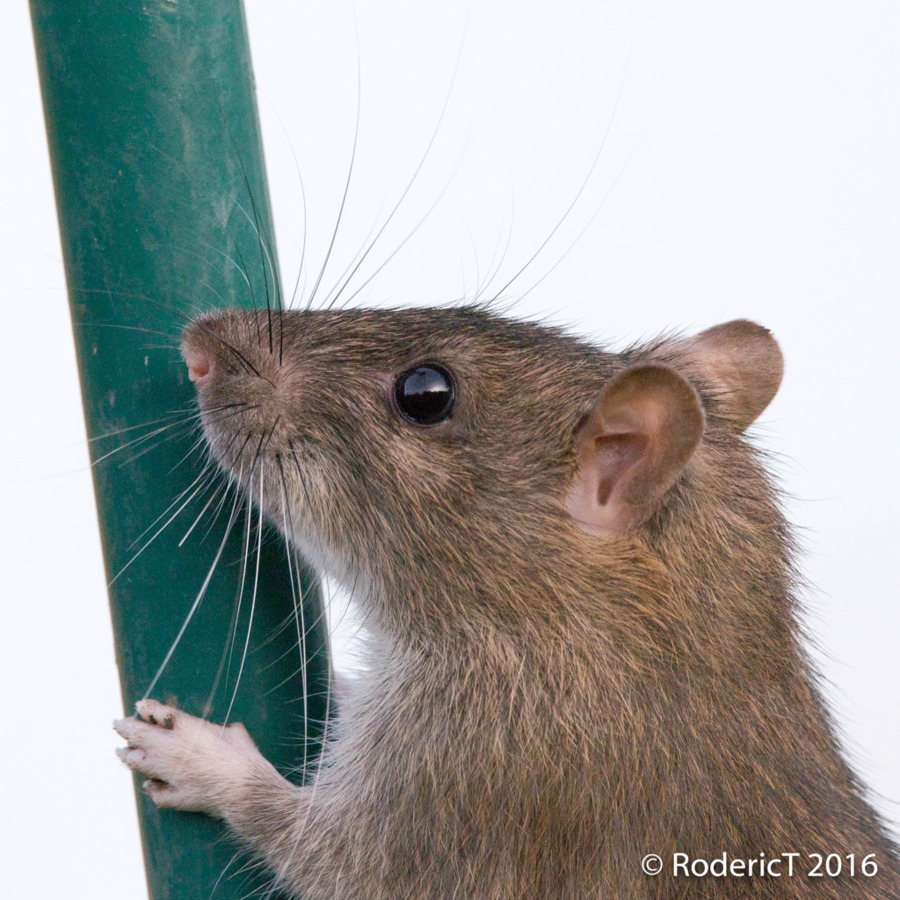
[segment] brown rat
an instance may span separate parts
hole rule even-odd
[[[375,634],[370,670],[342,705],[333,735],[308,786],[292,786],[263,759],[241,726],[219,727],[148,700],[116,728],[129,742],[122,759],[149,778],[145,789],[158,804],[218,815],[264,859],[292,896],[311,898],[740,898],[899,898],[898,856],[843,758],[799,638],[790,534],[765,467],[743,432],[769,404],[781,381],[782,356],[769,331],[744,320],[612,354],[548,327],[505,319],[477,306],[447,309],[290,311],[274,316],[225,310],[196,319],[183,333],[183,352],[198,391],[207,441],[220,464],[313,563],[351,587]],[[733,866],[723,876],[684,869],[698,861]]]

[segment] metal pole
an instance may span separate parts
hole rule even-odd
[[[125,709],[145,693],[199,594],[221,543],[231,507],[230,499],[207,534],[217,504],[213,503],[181,547],[179,543],[212,494],[212,485],[191,496],[205,457],[202,450],[190,453],[198,433],[176,423],[193,405],[193,395],[176,348],[178,331],[189,316],[212,305],[260,305],[277,300],[277,268],[244,16],[240,0],[30,0],[86,421],[94,460],[136,438],[163,429],[95,464],[94,480]],[[225,546],[204,597],[152,693],[201,715],[218,680],[209,718],[222,722],[234,694],[229,720],[245,723],[267,757],[285,770],[301,761],[305,734],[313,751],[323,715],[327,666],[318,592],[311,588],[303,610],[307,629],[308,720],[304,724],[297,627],[280,628],[295,618],[285,547],[273,532],[265,534],[250,645],[237,692],[235,682],[249,625],[249,586],[236,614],[246,521],[239,520]],[[186,898],[247,896],[257,883],[233,861],[235,850],[218,824],[201,816],[158,810],[138,791],[140,821],[151,898]],[[185,508],[138,556],[137,552],[187,500]],[[256,562],[251,556],[248,584],[254,581]]]

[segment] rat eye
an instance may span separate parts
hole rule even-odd
[[[436,363],[424,363],[405,371],[398,376],[394,393],[397,406],[401,413],[411,422],[421,425],[432,425],[448,419],[452,413],[456,398],[456,385],[453,377],[447,369]]]

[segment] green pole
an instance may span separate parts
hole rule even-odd
[[[222,544],[233,501],[213,502],[181,547],[182,538],[213,495],[214,485],[190,487],[203,469],[204,451],[190,452],[198,433],[177,422],[178,412],[193,409],[193,393],[177,351],[178,333],[188,317],[210,306],[276,303],[275,253],[244,16],[240,0],[30,0],[87,428],[93,459],[166,425],[165,430],[95,463],[94,480],[124,703],[127,711],[148,689],[202,588],[221,545],[224,549],[202,600],[154,688],[152,695],[217,721],[228,720],[244,722],[266,756],[286,772],[315,750],[327,676],[320,599],[304,572],[308,704],[304,704],[296,617],[287,553],[274,531],[264,535],[252,629],[249,624],[257,534],[240,516]],[[246,897],[256,885],[218,824],[201,816],[158,810],[138,790],[139,814],[151,898]],[[236,610],[246,540],[252,552],[239,614]],[[138,556],[134,555],[187,500],[185,508]],[[239,684],[234,690],[249,630],[250,642]]]

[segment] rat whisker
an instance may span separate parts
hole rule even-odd
[[[325,299],[324,308],[329,309],[333,307],[360,267],[369,255],[400,208],[416,181],[430,155],[446,116],[459,71],[468,23],[468,14],[463,32],[449,86],[435,126],[424,151],[410,179],[384,222],[355,264],[349,272],[345,272],[338,280],[340,286],[329,303],[329,295]]]
[[[193,313],[186,310],[185,305],[188,301],[197,306],[197,301],[195,297],[188,297],[176,294],[174,296],[181,301],[181,306],[173,304],[120,285],[109,284],[102,288],[94,288],[79,286],[73,286],[69,288],[69,292],[83,294],[101,294],[106,296],[139,301],[164,312],[169,316],[182,321],[186,324],[193,319],[195,315],[206,310],[197,308]],[[75,327],[89,327],[94,323],[82,321],[74,322]],[[207,308],[211,308],[211,304],[207,304]]]
[[[256,516],[256,526],[258,539],[256,549],[256,562],[247,629],[243,650],[230,702],[222,723],[227,725],[235,701],[246,661],[249,646],[257,599],[262,553],[263,522],[261,512]],[[258,473],[259,489],[258,499],[259,509],[263,508],[263,496],[265,468],[260,466]],[[248,522],[252,515],[248,508]]]
[[[228,871],[243,854],[243,851],[239,850],[233,854],[231,858],[222,870],[214,883],[212,888],[210,891],[210,897],[214,896],[217,889]],[[205,713],[201,718],[208,718]]]
[[[198,484],[198,482],[203,482],[198,490],[202,488],[211,478],[215,470],[207,463],[190,485],[178,494],[176,498],[167,506],[165,510],[130,543],[126,549],[130,551],[163,519],[168,515],[171,510],[179,504],[184,497],[192,491]]]
[[[119,464],[120,469],[132,465],[135,461],[159,448],[163,444],[173,440],[181,440],[187,438],[192,430],[196,429],[197,423],[185,423],[185,430],[182,432],[175,432],[156,442],[148,445],[136,453],[121,461]],[[202,432],[201,437],[196,441],[178,463],[171,467],[167,474],[172,474],[202,443]],[[135,446],[139,442],[134,442]]]
[[[212,504],[224,494],[227,494],[228,487],[228,483],[221,479],[217,485],[213,493],[193,522],[178,543],[178,548],[182,547],[208,510]]]
[[[191,494],[153,535],[127,562],[108,583],[108,587],[111,587],[121,576],[143,553],[182,511],[205,485],[202,485],[194,490]],[[201,473],[197,480],[203,477]]]
[[[198,421],[204,414],[198,413],[166,427],[131,441],[109,452],[95,461],[92,465],[101,462],[122,450],[135,447],[148,441],[173,428],[181,426],[183,429],[169,434],[164,438],[151,444],[121,463],[120,468],[130,465],[136,460],[167,442],[184,438],[189,431],[199,425]],[[233,411],[217,417],[208,417],[209,422],[216,423],[255,407],[240,403],[236,403],[217,408],[220,410],[233,409]],[[180,463],[169,471],[174,471]]]
[[[259,408],[259,404],[246,404],[237,409],[233,409],[229,412],[225,412],[219,416],[208,420],[210,424],[217,424],[230,418]],[[238,404],[232,404],[236,406]]]
[[[541,284],[568,256],[581,240],[602,211],[608,199],[618,184],[621,178],[633,160],[640,146],[640,142],[631,152],[623,165],[619,170],[610,186],[604,194],[597,208],[566,250],[560,256],[534,284],[517,297],[516,302],[520,302]]]
[[[170,475],[175,472],[193,457],[206,455],[201,452],[205,450],[207,446],[204,430],[201,424],[197,423],[195,429],[198,435],[193,444],[175,465],[171,467],[168,473]],[[221,421],[228,416],[224,416],[219,418],[216,422]],[[207,459],[203,464],[208,464],[208,454]]]
[[[304,498],[305,504],[308,509],[311,505],[309,489],[293,443],[289,438],[288,445],[294,461]],[[326,721],[330,716],[332,700],[332,687],[334,679],[330,651],[327,656],[328,664],[328,674],[326,691],[325,714]],[[297,623],[302,637],[303,657],[307,659],[305,637],[308,632],[304,619]],[[307,727],[304,723],[304,749],[302,763],[304,773],[308,765],[308,756]],[[304,677],[303,708],[305,714],[308,710],[308,688]],[[320,620],[322,616],[327,615],[328,601],[327,596],[323,596],[323,604],[321,613],[311,628]],[[286,503],[286,483],[283,467],[280,467],[282,478],[282,485],[285,495],[282,503]],[[327,739],[327,727],[324,727],[321,739],[321,746],[324,747]],[[292,518],[291,521],[291,547],[295,549]],[[297,561],[296,549],[294,550],[295,562]],[[303,608],[301,603],[301,617],[303,614]]]
[[[242,204],[236,203],[238,209],[252,226],[256,235],[266,294],[267,308],[271,316],[271,305],[275,304],[280,307],[282,299],[282,292],[278,270],[274,263],[271,247],[272,240],[271,236],[264,235],[260,223],[259,211],[254,193],[249,181],[243,157],[229,128],[229,133],[242,174],[243,179],[250,202],[253,215],[252,219]],[[270,343],[270,353],[274,349]],[[269,280],[271,275],[271,291]]]
[[[218,255],[228,262],[241,277],[246,285],[252,308],[256,311],[257,307],[252,284],[247,274],[247,268],[240,249],[230,229],[226,229],[229,240],[235,252],[240,259],[240,263],[227,253],[214,245],[199,240],[197,244]],[[197,283],[209,290],[218,300],[217,304],[210,301],[205,301],[208,310],[213,310],[233,305],[232,301],[205,279],[199,279]],[[212,268],[210,261],[194,249],[180,244],[169,243],[164,245],[181,253],[192,257],[206,263],[208,267]],[[232,202],[238,205],[236,199],[232,197]]]
[[[169,470],[168,474],[172,474],[192,456],[203,449],[206,441],[201,423],[195,421],[191,423],[183,423],[187,433],[179,432],[168,435],[162,440],[155,442],[120,464],[120,468],[130,465],[136,460],[158,448],[165,442],[184,439],[191,430],[199,431],[199,436],[177,463]],[[232,417],[257,408],[259,405],[229,404],[227,408],[238,406],[242,407],[218,416],[210,416],[206,418],[207,425],[217,425]],[[210,462],[215,463],[215,459]]]
[[[243,179],[250,201],[253,214],[252,220],[247,212],[241,204],[237,203],[237,207],[254,228],[256,234],[265,289],[267,317],[269,329],[269,352],[273,353],[272,322],[272,301],[280,305],[281,295],[281,289],[278,275],[269,250],[269,241],[263,235],[260,228],[259,212],[242,157],[230,128],[226,122],[226,126],[242,175]],[[270,292],[269,277],[271,273],[272,285]]]
[[[357,30],[357,94],[356,117],[351,155],[343,193],[331,238],[320,270],[305,307],[308,310],[312,308],[320,285],[324,275],[334,247],[348,196],[357,150],[360,129],[361,109],[361,60],[359,52],[358,35]]]
[[[115,429],[104,433],[95,435],[87,439],[88,444],[101,440],[120,435],[137,429],[149,427],[163,422],[167,422],[174,417],[189,415],[194,417],[198,417],[202,414],[194,407],[172,411],[157,419],[138,424]]]
[[[332,309],[336,297],[328,301],[337,286],[351,270],[355,271],[361,263],[364,257],[368,252],[367,247],[371,249],[370,240],[373,244],[377,236],[379,212],[370,226],[367,234],[360,248],[354,255],[350,262],[339,277],[323,301],[321,309]]]
[[[500,297],[533,263],[552,239],[567,219],[584,192],[606,146],[624,90],[627,75],[629,68],[633,46],[629,50],[618,90],[608,122],[599,147],[580,186],[565,211],[543,241],[519,270],[507,281],[487,304],[488,306]]]
[[[155,429],[151,432],[133,439],[115,448],[92,460],[91,467],[93,468],[111,457],[125,450],[142,444],[174,428],[190,428],[195,420],[201,417],[202,413],[196,412],[177,421],[165,425]],[[146,427],[142,425],[133,427]]]
[[[228,490],[233,490],[240,494],[239,486],[227,478],[224,482],[226,486],[226,490],[223,494],[212,516],[209,524],[203,535],[200,539],[201,543],[206,541],[218,521],[227,501],[228,495]],[[230,441],[229,446],[234,442]],[[215,462],[212,458],[210,461]]]
[[[233,648],[240,608],[240,594],[236,592],[226,638],[212,685],[201,715],[202,719],[208,719],[212,712],[214,702],[219,686],[226,671],[226,667],[230,667],[231,652]],[[240,492],[234,485],[235,492],[238,496]]]
[[[246,284],[251,302],[255,312],[257,309],[252,284],[247,274],[247,269],[242,255],[233,235],[229,232],[228,236],[236,252],[240,258],[241,264],[232,256],[214,245],[203,241],[197,241],[198,245],[218,255],[232,266]],[[169,245],[183,253],[190,255],[210,265],[208,260],[192,248],[180,245]],[[229,302],[220,292],[205,281],[199,282],[212,291],[223,306],[230,306]]]
[[[253,207],[254,217],[250,217],[239,200],[240,192],[236,191],[230,195],[229,201],[248,221],[260,245],[268,307],[269,303],[268,274],[266,267],[267,260],[274,279],[275,273],[267,243],[260,232],[260,222],[253,193],[240,151],[235,140],[226,116],[221,112],[222,124],[228,135],[242,174],[243,185]],[[253,310],[258,308],[252,284],[246,274],[249,270],[245,263],[237,240],[231,227],[225,223],[223,227],[230,242],[241,261],[243,267],[235,266],[246,282]],[[149,142],[145,142],[149,148],[158,153],[173,165],[187,172],[184,162],[171,156]],[[207,200],[212,204],[220,198],[205,190]],[[266,244],[264,256],[262,244]]]
[[[230,633],[227,665],[226,672],[226,683],[230,675],[235,647],[237,640],[237,631],[242,607],[250,554],[250,538],[252,523],[252,504],[251,500],[254,474],[252,470],[248,474],[246,493],[239,492],[244,501],[244,521],[239,578],[235,593],[235,613],[233,617],[234,626]],[[240,470],[242,475],[243,463]]]
[[[299,584],[299,572],[295,567],[296,559],[293,551],[294,543],[293,518],[288,515],[288,495],[282,459],[279,454],[276,458],[281,481],[281,504],[283,524],[285,536],[289,542],[286,546],[286,554],[289,570],[294,617],[297,627],[297,648],[300,654],[301,664],[301,696],[303,700],[303,769],[305,773],[308,760],[309,727],[308,722],[308,695],[309,691],[307,677],[305,612],[304,610],[306,595],[301,586],[301,595],[298,600],[295,578]]]
[[[304,267],[307,243],[308,231],[307,217],[308,213],[305,187],[300,166],[293,146],[284,123],[274,106],[269,104],[281,128],[289,147],[297,175],[300,188],[303,223],[303,237],[300,252],[300,262],[290,301],[282,306],[292,306],[296,300],[300,284],[301,276],[304,272]],[[279,361],[281,364],[283,357],[283,331],[282,340],[279,352]]]
[[[261,556],[263,524],[262,514],[263,502],[263,487],[264,467],[258,465],[261,460],[264,446],[272,436],[279,421],[277,419],[269,434],[262,434],[248,472],[246,525],[237,603],[237,615],[239,616],[241,607],[250,552],[250,538],[251,526],[254,519],[252,504],[254,478],[258,476],[260,485],[259,502],[259,512],[256,517],[259,540],[257,550],[256,572],[246,639],[242,656],[232,695],[224,721],[227,722],[235,701],[248,650],[257,593]],[[236,637],[236,627],[232,634],[228,665],[228,671],[230,671]]]
[[[167,654],[145,692],[142,699],[148,699],[163,672],[171,659],[189,624],[200,605],[207,590],[225,547],[236,519],[240,494],[236,492],[230,518],[221,542],[212,564],[200,589]]]
[[[438,206],[449,189],[458,172],[462,161],[460,157],[454,170],[435,200],[416,224],[396,247],[376,269],[337,309],[346,308],[384,269],[388,265],[416,234]]]
[[[157,336],[174,339],[174,335],[145,327],[115,323],[86,321],[79,323],[82,328],[105,328],[114,329],[144,333]],[[155,349],[166,349],[177,350],[178,346],[176,342],[170,345],[150,345]]]
[[[508,170],[510,182],[509,188],[510,206],[509,225],[506,235],[506,242],[501,253],[500,248],[504,229],[505,217],[501,222],[501,227],[494,253],[483,284],[480,284],[472,302],[477,303],[482,295],[488,290],[501,271],[506,260],[511,246],[514,229],[515,215],[515,193],[513,187],[513,178],[511,165]]]

